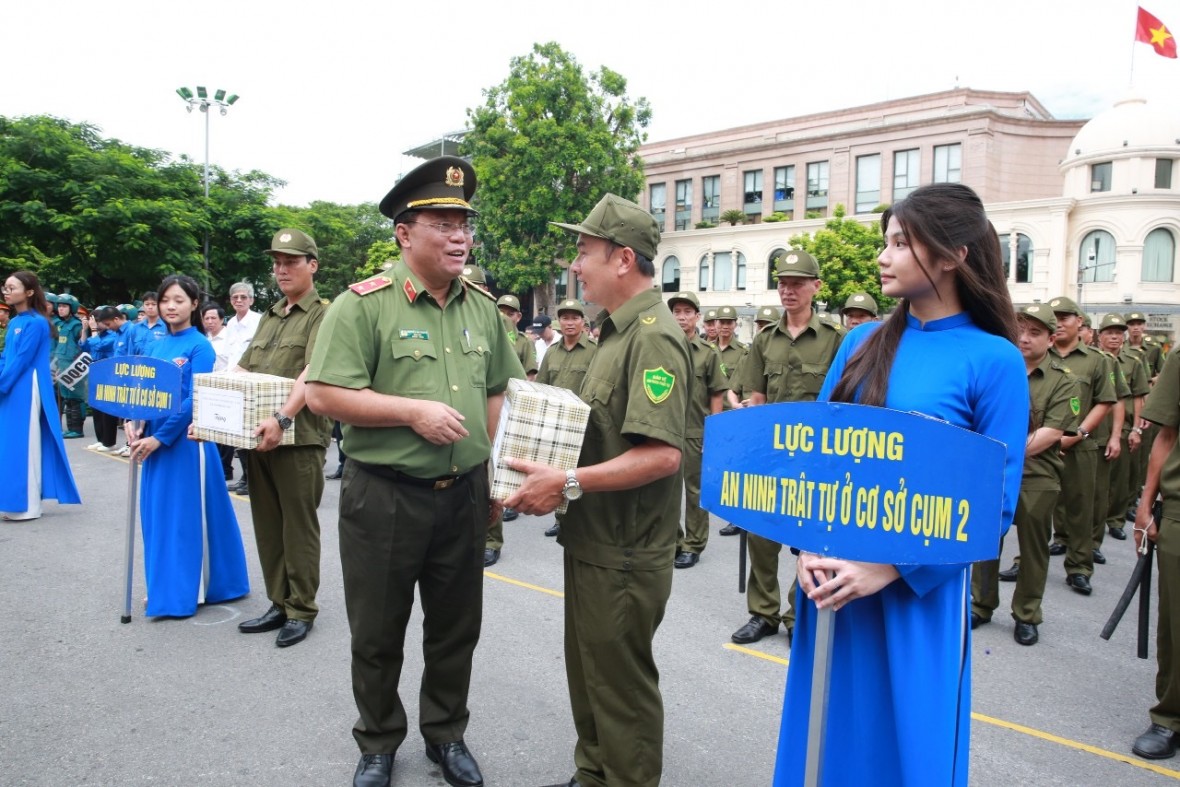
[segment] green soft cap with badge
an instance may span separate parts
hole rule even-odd
[[[1070,314],[1080,316],[1085,316],[1075,301],[1067,297],[1062,296],[1054,298],[1049,301],[1049,307],[1057,314]]]
[[[305,256],[318,259],[318,249],[314,239],[302,231],[292,228],[284,228],[277,231],[273,237],[271,247],[264,252],[268,254],[283,253],[298,256]]]
[[[654,260],[660,240],[660,229],[652,215],[636,203],[608,193],[595,206],[581,224],[570,224],[558,222],[549,222],[554,226],[570,231],[604,239],[625,247],[629,247],[650,260]]]
[[[462,158],[451,156],[441,156],[425,162],[400,179],[397,183],[380,202],[379,209],[382,214],[395,220],[406,211],[424,209],[451,210],[462,210],[474,215],[479,213],[469,204],[476,189],[477,180],[475,172],[470,163]]]
[[[819,264],[812,255],[805,251],[792,249],[784,252],[777,258],[774,276],[778,278],[789,277],[819,278],[820,274]]]
[[[695,294],[689,291],[683,291],[675,294],[670,297],[667,304],[671,311],[675,303],[679,302],[686,303],[692,306],[696,311],[700,312],[700,306],[699,301]]]
[[[556,313],[559,317],[563,312],[574,312],[581,316],[585,317],[585,311],[583,306],[578,300],[570,299],[565,299],[556,307]]]
[[[737,310],[732,306],[725,305],[718,308],[716,312],[716,318],[719,320],[724,320],[737,321]]]
[[[755,323],[777,323],[782,317],[781,307],[772,306],[763,306],[758,309],[755,316]]]
[[[497,307],[501,307],[505,306],[510,308],[515,311],[520,312],[521,310],[519,299],[513,295],[507,294],[500,297],[496,302]]]
[[[463,268],[461,275],[473,284],[486,285],[486,275],[484,271],[480,266],[468,265]]]
[[[850,310],[859,310],[864,311],[870,314],[874,317],[878,317],[878,306],[875,300],[872,296],[865,292],[859,292],[849,296],[841,310],[841,314],[845,314]]]
[[[1057,322],[1056,317],[1052,309],[1046,304],[1035,303],[1021,308],[1018,314],[1026,316],[1040,323],[1047,329],[1050,334],[1055,333],[1057,329]]]
[[[1125,321],[1129,324],[1133,322],[1142,322],[1146,323],[1147,317],[1145,313],[1136,311],[1125,314]]]
[[[1125,331],[1127,324],[1121,314],[1115,313],[1108,313],[1103,316],[1098,330],[1102,331],[1109,328],[1118,328]]]

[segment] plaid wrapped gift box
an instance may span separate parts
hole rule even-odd
[[[290,396],[294,383],[292,379],[273,375],[254,373],[215,372],[193,375],[193,416],[194,434],[198,439],[245,449],[255,448],[258,442],[253,433],[264,420],[272,418]],[[294,445],[294,427],[283,432],[280,445]]]
[[[493,446],[491,466],[492,475],[491,496],[495,499],[505,499],[519,487],[524,475],[501,464],[505,458],[523,458],[566,470],[576,468],[591,408],[574,392],[563,388],[512,378],[509,382]],[[563,500],[556,513],[565,513],[568,501]]]

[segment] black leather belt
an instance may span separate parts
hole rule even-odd
[[[470,475],[474,469],[458,475],[450,475],[427,479],[410,475],[390,467],[365,463],[354,459],[350,457],[348,461],[353,462],[361,469],[373,475],[399,483],[424,488],[428,488],[436,491],[450,488]]]

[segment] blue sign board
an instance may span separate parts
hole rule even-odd
[[[127,419],[153,419],[173,413],[181,408],[181,381],[180,368],[168,361],[140,356],[124,356],[97,361],[90,365],[88,372],[88,404],[105,413]]]
[[[888,564],[950,564],[992,559],[998,556],[1004,483],[1005,446],[997,441],[930,417],[870,406],[811,402],[772,404],[720,413],[706,418],[702,470],[701,505],[709,511],[760,536],[807,551],[845,559]]]

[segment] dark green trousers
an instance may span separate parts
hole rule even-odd
[[[701,554],[706,547],[709,535],[709,512],[700,507],[703,438],[685,438],[685,450],[683,456],[684,483],[686,502],[684,517],[684,527],[680,531],[678,550]]]
[[[1157,660],[1156,695],[1159,703],[1150,710],[1151,720],[1180,734],[1180,666],[1177,662],[1180,657],[1180,520],[1164,518],[1158,525],[1159,533],[1156,550],[1158,593],[1157,644]]]
[[[323,468],[326,448],[318,445],[279,446],[268,452],[247,451],[250,505],[258,553],[269,600],[284,610],[290,619],[313,622],[318,612],[316,601],[320,578],[320,528],[317,511],[324,488]]]
[[[749,532],[748,536],[749,574],[747,585],[747,596],[748,610],[751,615],[757,615],[774,625],[781,623],[789,629],[793,627],[795,616],[794,608],[797,582],[794,578],[787,594],[788,600],[787,608],[784,613],[781,608],[781,591],[778,577],[779,557],[784,545]]]
[[[1013,620],[1036,624],[1043,623],[1041,606],[1048,574],[1049,558],[1048,545],[1051,532],[1051,522],[1058,495],[1056,490],[1029,490],[1021,488],[1014,522],[1019,544],[1020,568],[1011,606]],[[972,574],[972,611],[989,621],[999,604],[999,560],[975,563]]]
[[[360,463],[351,460],[345,464],[340,501],[339,530],[345,599],[351,634],[353,694],[360,716],[352,732],[363,754],[392,754],[408,734],[406,713],[398,691],[404,656],[404,640],[417,586],[423,609],[423,666],[419,702],[419,728],[426,742],[438,744],[462,739],[469,717],[467,702],[473,654],[479,638],[482,617],[483,555],[489,511],[489,483],[483,467],[469,473],[449,488],[440,490],[395,482],[360,468]]]
[[[573,718],[578,738],[574,754],[577,782],[585,787],[655,787],[661,780],[664,724],[662,698],[658,683],[659,675],[652,650],[652,640],[662,620],[672,584],[672,565],[653,571],[618,571],[579,561],[566,553],[564,559],[565,661]]]
[[[1112,461],[1105,458],[1105,449],[1103,448],[1095,453],[1095,466],[1091,531],[1091,550],[1100,548],[1104,540],[1107,513],[1111,499],[1115,496],[1113,491],[1112,484],[1114,480],[1118,459]]]
[[[1054,529],[1062,534],[1067,550],[1064,563],[1066,574],[1082,574],[1088,577],[1093,574],[1093,536],[1095,489],[1095,480],[1097,471],[1098,451],[1088,448],[1082,449],[1080,444],[1065,453],[1061,492],[1054,513]]]
[[[1098,528],[1100,533],[1096,534],[1096,543],[1101,544],[1097,536],[1104,536],[1107,528],[1125,526],[1125,513],[1133,498],[1129,497],[1132,478],[1135,474],[1138,462],[1139,451],[1131,452],[1127,438],[1123,436],[1120,441],[1121,452],[1116,461],[1111,464],[1110,492],[1102,526]]]
[[[485,547],[489,549],[502,549],[504,544],[503,525],[503,519],[501,514],[489,525],[485,543]]]

